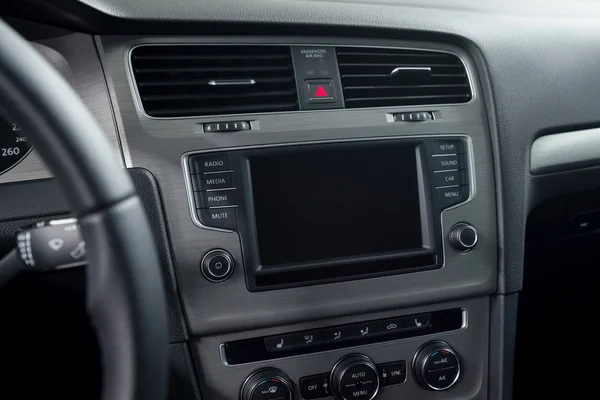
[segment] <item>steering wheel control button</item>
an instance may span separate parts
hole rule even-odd
[[[233,172],[229,171],[230,172],[222,172],[208,173],[196,175],[192,175],[192,184],[195,191],[205,190],[226,189],[230,189],[235,187],[233,176]]]
[[[199,218],[202,224],[206,226],[228,230],[237,230],[237,217],[236,208],[214,208],[212,209],[202,209],[198,210]]]
[[[330,79],[326,80],[309,80],[305,81],[307,99],[308,103],[332,103],[336,101],[335,94],[333,86],[333,81]]]
[[[200,206],[200,208],[206,208],[217,207],[232,206],[236,205],[236,198],[235,200],[236,193],[235,189],[229,189],[227,190],[220,190],[197,192],[194,193],[196,204]]]
[[[477,230],[472,226],[468,224],[464,223],[458,223],[450,230],[449,237],[449,241],[451,245],[455,251],[464,253],[469,251],[473,249],[476,245],[478,241],[478,237]]]
[[[202,155],[193,156],[189,158],[190,172],[193,174],[201,174],[209,172],[215,172],[231,170],[231,163],[229,153],[216,153],[218,154]]]
[[[299,384],[302,398],[308,400],[331,396],[330,379],[329,374],[319,374],[321,375],[316,375],[300,378]]]
[[[241,400],[293,400],[293,384],[287,375],[282,371],[275,369],[263,369],[256,372],[249,376],[243,384],[240,394]]]
[[[206,279],[212,282],[222,282],[228,279],[232,275],[235,265],[234,258],[229,252],[219,249],[208,251],[201,261],[201,270]]]
[[[404,383],[406,380],[406,361],[399,361],[395,362],[383,364],[379,364],[378,368],[381,379],[381,386],[387,386],[394,385]]]
[[[348,356],[340,360],[334,367],[331,373],[332,393],[337,400],[372,400],[378,393],[380,385],[379,374],[377,368],[371,359],[364,355],[357,354]]]
[[[425,345],[416,354],[413,367],[416,381],[423,387],[428,390],[440,391],[449,389],[458,381],[460,374],[460,361],[455,351],[446,342],[437,341]]]
[[[294,334],[282,334],[284,335],[279,335],[268,337],[264,339],[265,345],[268,352],[278,352],[291,350],[295,348],[294,338]]]

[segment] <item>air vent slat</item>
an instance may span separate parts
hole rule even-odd
[[[293,111],[299,109],[298,98],[290,47],[285,46],[191,45],[149,45],[135,48],[131,54],[132,68],[140,98],[146,114],[155,117],[182,117],[256,112]]]
[[[452,104],[469,102],[473,96],[464,64],[456,55],[440,52],[419,50],[370,48],[336,48],[346,108],[397,106],[428,104]]]

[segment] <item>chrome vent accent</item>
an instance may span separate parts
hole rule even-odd
[[[288,46],[190,45],[143,45],[133,49],[131,53],[131,64],[141,102],[147,115],[161,118],[263,112],[294,111],[299,109],[291,51]]]
[[[381,48],[338,47],[336,49],[346,108],[397,106],[466,103],[472,99],[472,93],[466,69],[459,57],[452,54],[433,51]]]

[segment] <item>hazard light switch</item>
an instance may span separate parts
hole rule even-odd
[[[333,87],[333,81],[329,79],[330,80],[309,80],[305,81],[306,87],[306,94],[308,103],[331,103],[336,101],[334,88]]]

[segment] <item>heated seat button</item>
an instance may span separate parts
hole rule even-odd
[[[294,334],[282,334],[284,335],[279,335],[268,337],[264,339],[266,348],[268,352],[278,352],[282,351],[291,350],[295,348],[294,339]]]
[[[322,343],[322,336],[321,331],[306,331],[304,332],[296,333],[294,336],[294,340],[296,348],[313,346]]]
[[[236,204],[235,196],[237,192],[234,190],[216,190],[212,191],[196,192],[194,194],[197,207],[202,208],[220,207],[227,206],[231,206]]]
[[[217,153],[219,154],[198,155],[190,157],[189,161],[190,169],[191,174],[197,174],[209,172],[225,171],[231,169],[231,163],[230,158],[228,153]]]
[[[214,209],[202,209],[198,210],[198,214],[201,222],[205,226],[223,229],[232,230],[237,230],[237,214],[235,208],[216,208]]]
[[[196,191],[206,190],[223,189],[227,188],[228,189],[234,188],[233,172],[219,172],[217,173],[208,173],[197,175],[192,175],[192,182],[193,190]]]
[[[387,363],[378,365],[378,369],[381,377],[381,382],[382,386],[394,385],[404,383],[406,379],[406,361],[399,361],[397,362]]]
[[[336,101],[334,92],[333,82],[330,78],[326,80],[309,80],[305,81],[306,87],[306,94],[308,103],[331,103]]]
[[[302,397],[307,400],[330,396],[330,389],[329,374],[320,374],[301,378],[299,384]]]

